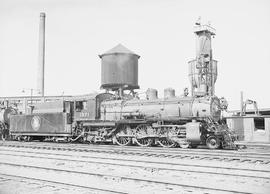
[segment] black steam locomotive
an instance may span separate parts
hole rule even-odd
[[[194,147],[205,143],[209,148],[230,147],[232,146],[234,138],[226,125],[221,123],[220,118],[221,105],[219,99],[215,97],[204,97],[200,98],[184,97],[175,97],[160,99],[146,99],[142,100],[135,98],[130,99],[126,97],[119,99],[114,95],[110,93],[101,93],[79,99],[41,103],[34,106],[31,114],[15,115],[10,116],[10,133],[15,139],[22,140],[60,140],[90,142],[94,143],[103,142],[111,142],[123,146],[136,143],[141,146],[150,146],[156,144],[166,147],[172,147],[178,145],[183,148]]]

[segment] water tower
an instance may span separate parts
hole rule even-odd
[[[115,47],[101,55],[98,56],[102,59],[101,66],[101,88],[110,91],[114,91],[120,96],[118,97],[123,97],[124,91],[127,90],[131,91],[132,94],[134,94],[134,89],[139,89],[138,80],[138,60],[140,56],[131,51],[122,45],[120,44]]]

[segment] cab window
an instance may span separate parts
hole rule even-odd
[[[87,109],[87,105],[86,101],[76,101],[75,110],[79,112],[79,111],[86,110]]]
[[[255,131],[258,130],[265,130],[265,122],[264,118],[259,117],[255,117],[254,120]]]

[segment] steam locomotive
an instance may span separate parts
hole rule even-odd
[[[140,99],[134,98],[130,99],[126,97],[119,99],[114,95],[110,93],[101,93],[79,99],[51,102],[40,103],[35,106],[31,114],[19,114],[10,116],[10,134],[15,138],[19,140],[60,140],[90,142],[94,143],[103,142],[111,142],[123,146],[136,143],[141,146],[149,146],[156,144],[166,147],[172,147],[178,145],[183,148],[194,147],[205,143],[211,149],[222,147],[231,147],[233,142],[233,137],[231,133],[225,125],[220,123],[220,117],[221,105],[220,100],[216,97],[204,97],[200,98],[184,97],[172,97],[160,99]]]
[[[9,117],[8,125],[10,134],[14,139],[23,140],[45,140],[60,141],[58,140],[100,143],[109,142],[123,146],[134,144],[141,146],[159,145],[165,147],[170,147],[179,146],[183,148],[205,145],[210,149],[223,148],[234,148],[233,144],[235,137],[233,133],[221,119],[221,111],[226,110],[227,104],[224,98],[219,98],[214,95],[214,86],[217,76],[217,62],[212,59],[211,36],[215,35],[214,30],[209,26],[197,24],[195,33],[198,37],[197,42],[196,59],[189,62],[189,76],[192,88],[192,93],[189,97],[187,89],[182,96],[175,96],[175,91],[169,88],[164,91],[164,98],[158,98],[156,89],[148,89],[146,93],[146,98],[141,99],[134,90],[139,88],[138,83],[138,60],[140,56],[134,53],[123,46],[119,45],[100,56],[102,63],[102,83],[101,87],[106,92],[93,94],[86,96],[72,97],[68,99],[49,102],[38,103],[31,106],[30,114],[16,114]]]

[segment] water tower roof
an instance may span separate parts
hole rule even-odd
[[[116,54],[132,54],[137,56],[140,57],[140,56],[135,53],[127,48],[121,44],[118,44],[118,45],[109,50],[101,55],[99,56],[102,57],[105,55]]]

